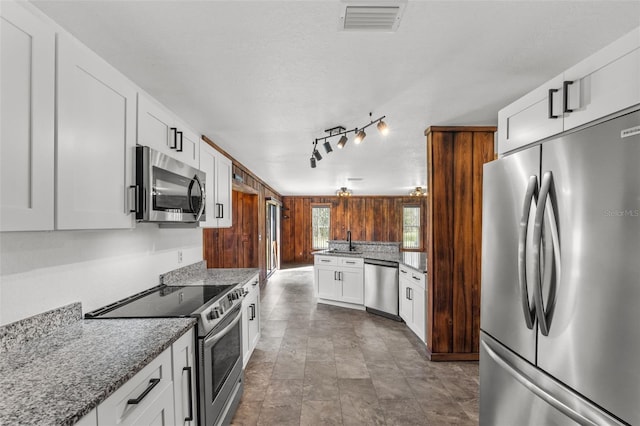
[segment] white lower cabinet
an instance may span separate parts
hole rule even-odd
[[[189,426],[197,424],[196,382],[195,374],[196,372],[196,367],[194,363],[194,331],[192,329],[173,343],[172,349],[173,386],[175,405],[175,425],[180,425]]]
[[[424,342],[426,338],[426,278],[425,274],[413,270],[401,264],[399,268],[400,275],[399,282],[400,289],[399,298],[399,312],[400,316],[411,330]]]
[[[353,305],[363,306],[364,302],[364,280],[363,259],[359,258],[331,256],[319,256],[315,256],[314,275],[314,288],[316,297],[322,300],[331,301]]]
[[[96,425],[100,426],[123,425],[179,425],[188,426],[197,424],[196,386],[194,348],[194,330],[191,329],[120,387],[94,410],[82,418],[78,424],[85,426]]]
[[[243,345],[243,365],[246,366],[260,338],[260,301],[259,278],[257,274],[243,287],[248,292],[242,303],[243,314],[242,321]]]
[[[169,425],[175,423],[172,372],[171,348],[168,348],[146,366],[132,378],[123,385],[97,407],[98,425]]]

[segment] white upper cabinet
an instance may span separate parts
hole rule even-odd
[[[564,79],[569,83],[568,100],[568,105],[571,112],[566,114],[564,120],[564,129],[568,130],[597,119],[640,103],[640,27],[617,41],[611,45],[572,67],[564,73]]]
[[[138,95],[138,125],[137,144],[145,145],[196,168],[199,168],[199,135],[188,127],[170,111],[141,91]]]
[[[498,118],[498,153],[502,154],[636,105],[640,103],[640,27],[567,70],[563,73],[499,111]]]
[[[54,174],[55,34],[53,29],[16,3],[3,1],[0,7],[0,84],[0,113],[0,231],[23,231],[52,230],[54,226]]]
[[[129,228],[134,226],[134,217],[130,214],[126,196],[128,187],[133,184],[133,163],[136,123],[136,86],[115,69],[90,50],[65,34],[58,34],[58,90],[57,107],[58,115],[56,229],[94,229]]]
[[[205,207],[206,221],[200,223],[200,227],[217,228],[227,228],[232,226],[232,185],[231,181],[232,167],[232,161],[217,151],[205,141],[200,141],[200,169],[206,173],[206,196]]]

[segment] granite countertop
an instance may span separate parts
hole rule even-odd
[[[160,276],[160,282],[169,285],[223,285],[236,284],[243,285],[259,272],[259,268],[216,268],[206,269],[206,262],[203,261],[175,270]]]
[[[78,320],[51,333],[16,346],[1,354],[0,361],[0,424],[5,425],[68,425],[73,424],[93,409],[196,324],[196,320],[189,318],[171,319],[130,319]]]
[[[311,253],[315,255],[324,255],[346,257],[354,257],[366,259],[383,260],[397,262],[413,269],[421,273],[427,273],[427,261],[425,252],[395,252],[367,251],[365,250],[359,253],[337,252],[332,252],[329,250],[322,250]]]

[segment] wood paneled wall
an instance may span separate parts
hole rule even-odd
[[[241,184],[234,180],[233,185],[234,186],[232,203],[233,209],[233,223],[231,228],[223,229],[203,229],[203,259],[206,260],[208,268],[222,267],[229,268],[252,267],[259,268],[261,285],[266,280],[266,247],[264,243],[266,230],[266,198],[272,197],[278,200],[282,198],[279,194],[247,168],[228,154],[207,137],[203,135],[203,140],[233,161],[233,174],[237,176],[242,180]]]
[[[478,359],[479,347],[481,242],[482,238],[482,164],[494,159],[494,137],[495,127],[431,127],[424,132],[427,137],[427,162],[429,195],[427,212],[428,232],[426,251],[428,263],[427,338],[427,348],[431,360],[469,360]]]
[[[371,241],[402,242],[402,205],[420,205],[422,209],[421,225],[422,229],[421,240],[422,247],[419,251],[424,251],[427,232],[426,227],[427,197],[383,197],[367,196],[359,197],[355,196],[347,197],[306,197],[302,196],[288,197],[282,197],[283,205],[283,213],[281,229],[281,256],[284,263],[313,263],[312,248],[311,206],[317,204],[324,204],[331,207],[330,239],[345,240],[347,231],[351,229],[353,241]]]

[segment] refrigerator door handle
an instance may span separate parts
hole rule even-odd
[[[529,181],[527,186],[519,228],[518,239],[518,279],[520,291],[522,307],[526,325],[528,329],[533,329],[536,312],[535,306],[531,307],[529,304],[529,298],[526,274],[526,265],[527,255],[526,250],[528,226],[532,202],[537,202],[537,193],[538,183],[537,176],[534,175],[529,177]]]
[[[534,278],[534,299],[537,316],[541,332],[543,336],[548,336],[551,320],[551,315],[554,303],[556,283],[560,280],[561,272],[560,245],[556,218],[551,202],[547,207],[547,201],[553,182],[553,177],[551,171],[546,171],[543,176],[535,218],[534,225],[534,247],[532,257],[532,263]],[[548,309],[545,309],[542,286],[541,256],[543,224],[546,211],[549,224],[549,232],[552,242],[554,260],[557,273],[555,279],[550,284],[550,298]],[[550,267],[548,264],[544,267]]]

